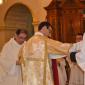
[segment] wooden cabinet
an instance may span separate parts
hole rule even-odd
[[[45,8],[47,11],[47,19],[51,24],[53,28],[53,32],[52,35],[53,39],[59,40],[63,42],[75,42],[75,35],[78,33],[84,32],[85,30],[85,16],[83,10],[84,12],[85,6],[85,1],[81,0],[83,1],[75,0],[53,0],[49,6]]]

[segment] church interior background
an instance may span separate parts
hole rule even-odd
[[[85,0],[37,0],[37,2],[36,4],[36,0],[3,0],[3,2],[4,3],[0,4],[0,50],[6,41],[7,42],[13,35],[16,29],[19,28],[27,29],[30,37],[34,34],[33,33],[37,31],[38,24],[42,21],[46,20],[50,22],[51,23],[53,28],[53,32],[52,35],[53,39],[59,40],[63,42],[69,42],[71,43],[75,41],[75,34],[79,33],[80,32],[84,32],[85,30]]]

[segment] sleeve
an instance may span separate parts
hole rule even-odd
[[[63,55],[67,55],[70,47],[71,47],[71,44],[69,43],[64,43],[50,39],[47,39],[48,51],[55,54]]]
[[[72,44],[74,45],[69,49],[69,52],[76,52],[77,49],[75,48],[77,47],[76,44]]]
[[[12,59],[13,59],[11,56],[15,57],[13,55],[14,52],[12,51],[13,47],[12,49],[11,44],[7,43],[7,45],[6,43],[1,52],[0,59],[0,65],[3,65],[3,67],[5,70],[5,71],[9,72],[9,71],[12,66],[12,61],[13,63]],[[11,50],[11,54],[10,52]],[[9,61],[10,61],[10,62],[9,63]]]
[[[0,55],[0,82],[3,81],[3,80],[6,76],[8,73],[7,66],[8,68],[7,59],[6,60],[5,57],[7,58],[8,54],[7,51],[9,50],[7,46],[7,43],[3,48]],[[8,62],[9,62],[9,61],[8,60]]]

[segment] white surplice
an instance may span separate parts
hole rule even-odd
[[[70,76],[69,85],[83,85],[84,83],[83,84],[84,76],[83,74],[84,74],[82,70],[81,68],[80,70],[80,68],[77,64],[72,62],[70,66],[71,72],[70,71]],[[69,52],[75,52],[80,51],[80,50],[82,46],[82,41],[79,42],[74,44],[73,45],[70,49]]]
[[[22,85],[22,81],[21,83],[22,80],[21,79],[20,66],[16,65],[16,60],[17,62],[18,58],[19,51],[22,45],[20,45],[13,39],[15,38],[11,38],[4,46],[0,54],[0,85]]]
[[[82,45],[79,53],[76,54],[76,58],[77,62],[80,67],[84,72],[84,85],[85,85],[85,34],[84,32],[83,38]]]

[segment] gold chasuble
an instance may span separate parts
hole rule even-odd
[[[23,85],[54,85],[53,76],[51,65],[50,59],[49,59],[48,55],[51,54],[66,55],[67,55],[70,45],[65,47],[66,46],[62,43],[57,41],[55,41],[46,37],[42,34],[38,32],[30,39],[29,39],[22,49],[21,56],[20,55],[21,59],[22,72],[23,80]]]

